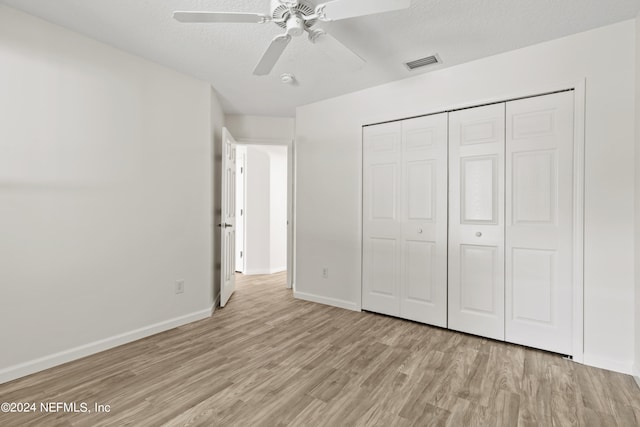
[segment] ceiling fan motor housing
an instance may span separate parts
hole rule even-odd
[[[318,20],[311,20],[305,21],[299,18],[299,22],[297,22],[290,24],[288,19],[292,16],[292,12],[299,17],[301,15],[309,16],[314,14],[315,10],[315,6],[307,0],[291,1],[271,0],[271,16],[277,20],[286,20],[283,22],[274,22],[278,25],[283,28],[287,29],[287,33],[292,36],[299,35],[304,31],[305,27],[308,28],[314,25]],[[298,28],[302,31],[298,33],[297,28]],[[294,29],[290,29],[290,25],[294,27]]]
[[[286,24],[287,34],[293,37],[299,36],[303,34],[305,30],[305,23],[303,19],[298,15],[291,15],[287,20]]]

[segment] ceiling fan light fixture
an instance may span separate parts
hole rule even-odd
[[[303,34],[305,30],[305,21],[301,17],[296,15],[292,15],[287,19],[286,24],[286,30],[287,34],[293,37],[299,36]]]

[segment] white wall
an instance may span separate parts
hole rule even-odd
[[[266,274],[271,270],[270,255],[270,233],[271,229],[270,206],[270,161],[268,153],[253,146],[246,146],[247,160],[245,178],[246,176],[245,197],[246,202],[245,215],[245,274]]]
[[[210,116],[212,104],[218,104],[208,85],[6,7],[0,6],[0,279],[2,294],[0,301],[0,382],[4,381],[196,319],[209,316],[213,302],[212,281],[212,165],[211,130],[220,128],[221,112]],[[185,293],[177,295],[173,292],[176,279],[185,279]]]
[[[297,223],[296,278],[297,296],[359,310],[361,302],[361,125],[430,113],[449,108],[564,88],[586,78],[586,150],[585,273],[585,363],[630,373],[634,357],[634,281],[634,231],[634,146],[635,24],[632,20],[606,27],[403,80],[298,108],[296,117]],[[329,279],[322,279],[322,265],[329,268]],[[606,53],[606,60],[594,59],[594,53]]]
[[[225,125],[237,140],[278,141],[293,141],[295,133],[295,122],[294,118],[263,116],[239,115],[225,115]]]
[[[287,147],[269,147],[270,165],[270,181],[271,187],[270,192],[271,196],[270,201],[270,238],[271,268],[275,271],[284,271],[287,267]]]
[[[286,270],[287,242],[287,147],[281,146],[245,145],[247,155],[245,197],[246,204],[245,215],[245,274],[269,274]]]

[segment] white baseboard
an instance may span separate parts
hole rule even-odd
[[[585,364],[584,361],[584,354],[582,353],[575,352],[572,356],[573,363],[574,362],[580,364]]]
[[[633,371],[633,362],[623,362],[609,359],[598,356],[591,355],[584,353],[584,364],[587,365],[620,373],[632,375]]]
[[[281,267],[269,269],[245,269],[245,271],[241,274],[248,275],[266,275],[273,274],[285,271],[287,270],[285,265],[285,267]]]
[[[634,364],[633,367],[633,374],[632,374],[637,385],[640,387],[640,367]]]
[[[341,308],[353,311],[361,311],[359,307],[355,303],[348,301],[320,296],[312,294],[302,292],[294,291],[294,297],[300,299],[308,301],[322,304]]]
[[[16,365],[0,370],[0,384],[60,365],[75,360],[94,354],[165,331],[196,321],[210,317],[213,314],[214,306],[207,309],[174,318],[124,333],[66,350]]]

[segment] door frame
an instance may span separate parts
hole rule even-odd
[[[241,207],[242,213],[240,216],[240,220],[238,220],[239,206],[240,201],[237,196],[238,192],[238,181],[236,178],[236,243],[238,242],[238,230],[242,229],[242,256],[238,258],[238,249],[236,245],[236,272],[244,273],[246,268],[245,265],[246,239],[245,240],[246,223],[244,214],[246,211],[246,181],[245,177],[246,169],[246,148],[243,149],[242,158],[242,162],[239,166],[238,146],[246,147],[244,145],[236,142],[236,173],[238,173],[238,165],[241,169],[240,175],[241,177],[242,193],[242,209]],[[238,271],[238,262],[240,262],[242,268]]]
[[[584,220],[585,198],[585,137],[586,115],[586,77],[577,80],[561,81],[551,84],[536,85],[511,93],[507,92],[496,96],[452,105],[414,116],[397,118],[383,121],[379,121],[379,117],[365,123],[361,127],[419,117],[486,105],[545,95],[568,90],[574,90],[574,131],[573,160],[574,164],[573,179],[574,190],[573,197],[573,307],[572,338],[573,360],[579,363],[584,363]],[[362,278],[355,308],[359,311],[362,310]],[[360,223],[361,229],[361,278],[364,277],[362,273],[363,257],[363,223],[362,218]],[[360,194],[362,203],[363,187]],[[360,138],[363,144],[363,131]],[[361,144],[361,154],[364,148]],[[361,176],[361,186],[363,181]],[[362,217],[362,209],[360,215]]]
[[[295,159],[295,147],[294,140],[265,138],[237,138],[235,142],[239,145],[287,146],[287,267],[287,282],[286,287],[289,289],[295,289],[295,273],[294,269],[295,245]],[[247,196],[245,191],[245,201]]]

